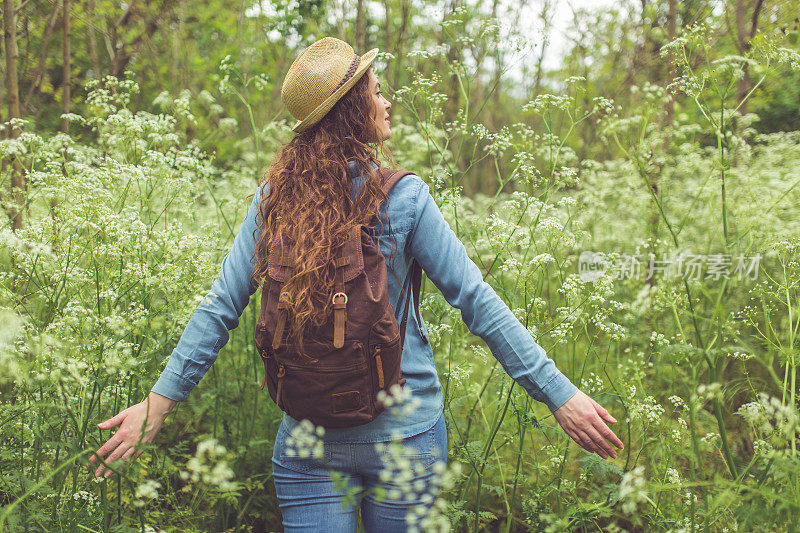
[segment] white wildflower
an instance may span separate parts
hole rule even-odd
[[[644,476],[644,467],[638,466],[633,469],[623,474],[619,488],[619,498],[622,503],[622,511],[628,514],[632,514],[639,503],[646,501],[648,493],[645,487],[646,480]]]
[[[142,507],[147,504],[147,500],[152,500],[158,497],[158,489],[161,488],[161,484],[157,481],[153,480],[145,480],[136,487],[134,497],[136,498],[134,505],[138,507]]]

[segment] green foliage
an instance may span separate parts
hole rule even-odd
[[[777,3],[746,51],[739,51],[724,27],[725,18],[689,1],[679,5],[676,39],[665,36],[666,4],[649,4],[642,14],[616,9],[577,19],[582,39],[539,89],[519,103],[509,91],[493,101],[474,59],[500,45],[500,28],[460,7],[441,22],[420,21],[420,49],[403,51],[399,42],[384,77],[394,84],[392,145],[399,165],[425,176],[446,218],[489,283],[563,372],[621,421],[612,427],[626,445],[618,460],[605,461],[573,444],[542,405],[516,386],[430,282],[421,305],[443,386],[449,435],[449,467],[433,511],[414,523],[424,531],[696,531],[790,531],[798,508],[797,398],[800,256],[798,217],[800,136],[795,128],[800,60],[785,7]],[[190,11],[180,3],[176,31],[154,35],[154,46],[186,46],[180,69],[156,56],[137,55],[135,74],[88,83],[79,107],[69,116],[72,135],[47,133],[59,122],[49,76],[43,84],[40,121],[21,123],[21,138],[0,140],[1,190],[9,190],[14,161],[25,168],[24,227],[14,232],[8,220],[0,231],[0,468],[0,530],[225,531],[277,529],[281,523],[268,463],[281,412],[257,389],[262,369],[251,341],[258,303],[252,302],[211,370],[141,458],[119,478],[95,480],[82,461],[109,436],[90,425],[139,400],[152,386],[188,319],[214,279],[268,160],[290,133],[276,101],[286,61],[296,50],[256,41],[258,23],[297,37],[298,48],[330,29],[323,20],[334,10],[323,2],[298,2],[248,20],[217,2]],[[673,277],[664,272],[624,276],[627,256],[674,258],[683,251],[730,261],[726,276]],[[605,269],[588,276],[579,269],[584,251],[600,252]],[[759,269],[736,276],[737,261],[759,254]],[[164,79],[180,70],[185,85],[166,87]],[[14,196],[2,194],[2,207],[10,213]],[[113,13],[112,4],[99,3],[98,12]],[[90,60],[79,51],[76,65]]]

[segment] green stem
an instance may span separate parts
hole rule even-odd
[[[513,390],[516,383],[512,381],[511,387],[509,389],[503,410],[495,424],[487,442],[482,463],[478,477],[478,482],[475,509],[475,519],[473,531],[477,533],[480,521],[479,519],[481,488],[484,470],[485,466],[488,461],[488,457],[491,451],[492,444],[505,416],[512,397]]]

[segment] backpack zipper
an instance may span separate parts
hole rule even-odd
[[[341,372],[348,371],[365,367],[364,362],[358,362],[348,366],[333,367],[329,368],[325,367],[310,367],[299,365],[295,365],[287,363],[281,363],[279,364],[287,369],[297,369],[302,371],[321,372]]]

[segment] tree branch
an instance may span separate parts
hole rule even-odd
[[[33,74],[34,81],[29,88],[22,108],[27,112],[33,94],[40,88],[43,77],[44,68],[46,63],[47,53],[51,37],[54,31],[57,15],[59,11],[60,0],[57,0],[48,20],[42,39],[43,43],[41,52],[37,66]]]

